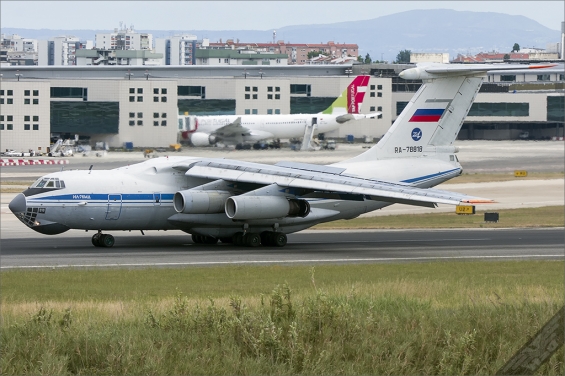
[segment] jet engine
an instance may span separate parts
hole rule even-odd
[[[233,194],[226,191],[209,191],[187,190],[176,192],[173,199],[174,208],[178,213],[189,214],[207,214],[220,213],[224,212],[226,200]]]
[[[197,147],[214,145],[217,141],[215,136],[204,133],[197,132],[199,133],[193,133],[190,138],[191,143],[195,146]]]
[[[298,199],[288,199],[282,196],[231,196],[226,200],[225,207],[225,211],[228,218],[239,220],[262,219],[266,219],[284,217],[306,217],[310,212],[310,205],[307,201]]]

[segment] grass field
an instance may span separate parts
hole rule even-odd
[[[137,374],[171,375],[202,374],[363,374],[425,375],[448,374],[494,374],[564,303],[565,263],[558,261],[510,261],[506,262],[434,262],[424,263],[298,266],[245,266],[156,269],[101,269],[13,270],[0,272],[0,375],[42,374],[57,375],[76,374],[96,375]],[[562,227],[565,222],[564,207],[559,206],[527,209],[496,210],[500,215],[499,223],[484,223],[482,213],[470,216],[442,213],[362,218],[319,225],[314,228],[437,228]],[[565,375],[562,348],[536,373],[542,375]],[[494,175],[460,176],[453,183],[492,181]],[[21,192],[20,187],[32,182],[2,183],[1,192]],[[558,178],[556,173],[544,177],[531,173],[527,178]],[[510,174],[501,174],[497,181],[516,179]]]
[[[446,213],[413,214],[393,215],[358,218],[350,220],[340,220],[317,225],[312,229],[378,229],[443,228],[497,228],[520,227],[562,227],[565,223],[565,206],[551,206],[547,207],[515,209],[492,210],[499,213],[499,222],[484,222],[484,212],[477,211],[476,215],[458,215],[454,212]]]
[[[565,272],[563,262],[539,261],[507,262],[438,262],[411,264],[321,265],[314,268],[306,266],[244,266],[215,268],[68,270],[24,270],[1,272],[1,372],[6,374],[364,374],[493,374],[564,304],[563,283]],[[564,373],[562,348],[537,374],[560,375]]]

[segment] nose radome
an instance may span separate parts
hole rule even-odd
[[[23,212],[25,212],[27,208],[26,198],[24,194],[20,193],[9,203],[9,209],[15,214]]]

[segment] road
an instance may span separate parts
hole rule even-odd
[[[2,240],[1,269],[59,267],[160,267],[205,266],[231,264],[308,264],[331,263],[412,262],[450,260],[514,260],[523,259],[564,260],[564,243],[563,228],[553,229],[405,230],[308,231],[289,235],[289,242],[285,248],[267,247],[237,247],[230,244],[205,245],[193,244],[189,235],[178,232],[156,232],[143,236],[137,232],[116,233],[116,245],[112,248],[94,248],[90,240],[92,232],[88,233],[75,231],[71,236],[47,236],[37,235]]]

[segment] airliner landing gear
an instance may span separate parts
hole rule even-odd
[[[287,242],[287,238],[286,234],[278,232],[264,232],[260,234],[256,233],[247,233],[239,232],[234,234],[232,240],[234,245],[243,246],[256,247],[260,245],[267,246],[272,246],[281,247],[285,246]]]
[[[287,243],[287,238],[286,234],[279,232],[265,232],[261,233],[261,243],[265,246],[269,246],[284,247]]]
[[[92,244],[97,247],[107,247],[109,248],[113,246],[115,242],[115,240],[113,236],[109,234],[102,234],[100,231],[92,236]]]

